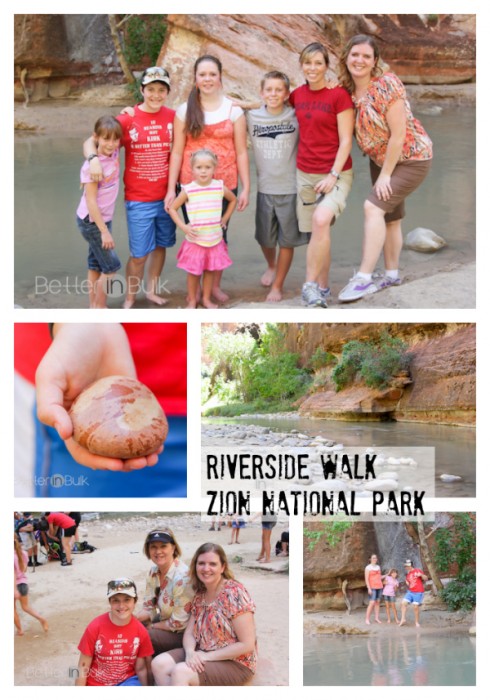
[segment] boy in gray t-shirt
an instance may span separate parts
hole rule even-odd
[[[295,247],[307,244],[309,235],[299,232],[296,213],[296,159],[299,135],[299,129],[294,109],[285,103],[289,96],[290,86],[288,76],[278,71],[271,71],[265,75],[261,83],[261,97],[264,103],[260,108],[247,112],[247,126],[253,149],[258,178],[256,212],[256,227],[255,238],[261,246],[268,268],[261,278],[261,285],[271,288],[265,300],[277,302],[282,299],[283,284],[292,262]],[[279,251],[276,257],[276,247],[279,243]]]

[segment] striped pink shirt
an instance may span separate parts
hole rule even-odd
[[[197,230],[199,237],[198,245],[205,247],[211,247],[217,245],[222,240],[223,236],[221,225],[223,197],[224,191],[223,181],[213,179],[209,185],[205,186],[198,185],[195,181],[182,186],[187,195],[188,199],[185,205],[190,224]]]

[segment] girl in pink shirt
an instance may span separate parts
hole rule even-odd
[[[14,534],[14,624],[19,636],[24,634],[17,608],[17,601],[20,601],[22,610],[39,621],[43,628],[44,632],[48,631],[48,621],[30,607],[28,595],[27,573],[27,565],[28,557],[26,553],[22,548],[16,536]]]
[[[392,567],[388,573],[382,577],[384,582],[383,595],[386,606],[387,618],[387,622],[391,623],[390,614],[390,609],[392,610],[395,622],[399,622],[396,609],[396,591],[399,586],[398,577],[398,571]]]

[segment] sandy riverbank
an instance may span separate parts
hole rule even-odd
[[[365,620],[366,608],[353,610],[350,615],[345,611],[330,610],[322,612],[304,612],[304,631],[306,635],[366,635],[378,637],[398,636],[409,637],[422,633],[428,635],[444,633],[469,634],[469,629],[475,626],[475,614],[471,612],[467,613],[443,610],[428,609],[423,605],[420,612],[420,628],[415,627],[412,610],[408,610],[406,624],[400,627],[393,621],[388,625],[384,607],[380,613],[381,624],[376,623],[373,616],[370,625],[366,625]],[[401,614],[401,603],[397,602],[398,618]]]
[[[145,578],[150,564],[142,552],[145,535],[153,527],[171,526],[183,552],[183,559],[189,564],[196,548],[205,541],[220,543],[225,549],[235,576],[246,586],[257,606],[256,621],[259,655],[258,680],[260,685],[288,685],[288,559],[274,558],[270,565],[258,564],[255,560],[260,550],[261,522],[253,522],[240,532],[240,544],[228,545],[231,531],[225,527],[219,532],[208,532],[209,523],[202,523],[198,515],[186,514],[167,517],[154,513],[85,522],[81,525],[79,537],[98,548],[94,553],[73,554],[74,563],[72,567],[61,567],[58,562],[50,562],[28,573],[30,591],[29,596],[32,607],[48,619],[50,630],[45,634],[36,620],[20,612],[25,634],[15,637],[15,685],[73,685],[72,669],[76,669],[79,655],[77,645],[88,622],[108,609],[105,596],[107,581],[115,577],[130,576],[136,581],[140,596],[144,593]],[[279,537],[281,528],[279,524],[273,533]]]

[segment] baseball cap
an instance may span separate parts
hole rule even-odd
[[[142,75],[141,82],[141,86],[145,86],[153,82],[161,82],[165,84],[170,91],[170,77],[168,72],[164,68],[157,66],[146,68]]]
[[[412,560],[408,559],[406,561],[405,559],[404,566],[413,566],[413,564]]]
[[[111,599],[110,598],[118,593],[122,593],[134,598],[137,598],[137,593],[136,586],[133,580],[128,578],[120,578],[113,580],[109,581],[107,585],[107,598]]]

